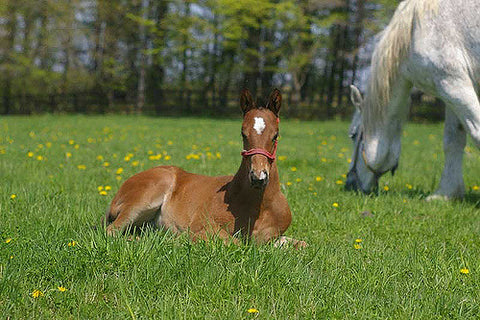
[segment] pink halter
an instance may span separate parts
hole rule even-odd
[[[278,144],[278,140],[276,140],[274,144],[273,152],[271,153],[263,149],[256,148],[248,150],[244,150],[240,153],[243,157],[247,157],[252,155],[259,154],[264,156],[268,158],[269,160],[274,161],[276,157],[277,146]],[[277,123],[279,123],[280,119],[278,117],[277,119]]]
[[[243,150],[241,153],[242,156],[245,157],[257,154],[259,154],[263,155],[272,161],[274,161],[276,157],[276,153],[278,141],[275,141],[274,146],[273,152],[271,153],[263,149],[258,149],[258,148],[247,150]]]

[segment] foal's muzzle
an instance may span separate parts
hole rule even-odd
[[[268,184],[269,176],[268,172],[265,170],[259,171],[261,172],[256,172],[252,169],[249,174],[250,183],[252,187],[257,188],[263,188]]]

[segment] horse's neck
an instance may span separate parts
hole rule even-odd
[[[269,173],[269,180],[267,186],[263,189],[257,189],[252,187],[249,180],[249,170],[245,159],[243,159],[239,169],[233,178],[230,187],[232,193],[235,197],[239,197],[243,198],[254,206],[261,205],[261,203],[267,201],[280,191],[280,188],[278,171],[275,160],[272,164]]]

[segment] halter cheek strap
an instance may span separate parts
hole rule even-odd
[[[275,141],[272,153],[269,152],[263,149],[257,148],[252,149],[248,150],[243,150],[241,153],[242,156],[245,157],[251,156],[257,154],[258,154],[262,155],[268,158],[269,160],[274,161],[276,157],[277,146],[278,144],[278,140],[275,140]],[[280,120],[277,116],[277,124],[278,124]]]

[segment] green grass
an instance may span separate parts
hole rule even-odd
[[[388,175],[381,179],[381,193],[375,198],[347,192],[336,182],[347,172],[351,146],[346,135],[348,123],[282,121],[278,155],[287,157],[279,162],[281,182],[293,213],[293,222],[286,235],[307,241],[310,246],[304,250],[276,249],[270,245],[258,246],[250,244],[225,246],[219,241],[193,243],[186,237],[174,237],[169,232],[148,231],[137,241],[129,241],[126,237],[106,238],[101,229],[91,229],[97,224],[121,182],[134,173],[161,164],[174,164],[193,172],[211,175],[234,174],[240,162],[240,120],[174,119],[117,116],[97,117],[71,116],[37,116],[0,118],[0,314],[2,318],[22,319],[45,318],[148,319],[152,318],[191,319],[325,319],[480,318],[480,214],[479,210],[480,192],[472,189],[480,184],[480,152],[472,147],[468,148],[464,163],[467,198],[461,202],[425,202],[425,198],[438,185],[443,161],[441,125],[408,125],[405,129],[400,167],[395,177]],[[105,196],[99,195],[98,186],[112,186]],[[163,154],[160,160],[149,160],[149,151]],[[355,239],[362,239],[361,249],[354,249]],[[198,159],[185,159],[188,154],[201,154]],[[34,298],[32,293],[38,289],[44,294]],[[257,308],[259,313],[248,314],[248,308]],[[461,274],[461,268],[469,268],[470,274]],[[59,286],[65,287],[67,292],[58,291]],[[124,157],[131,153],[128,163]]]

